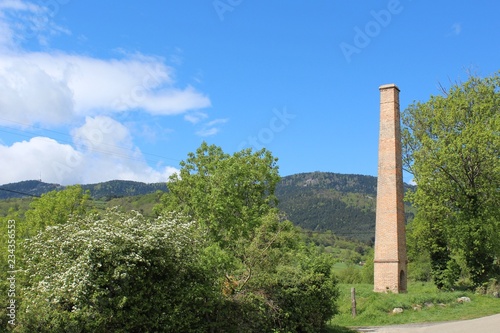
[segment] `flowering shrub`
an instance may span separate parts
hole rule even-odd
[[[110,210],[100,216],[96,214],[70,221],[66,224],[49,227],[26,243],[27,258],[26,283],[24,289],[20,331],[30,332],[185,332],[202,330],[204,314],[212,307],[209,303],[214,293],[211,269],[201,264],[199,258],[203,235],[193,223],[178,215],[163,216],[151,221],[137,212],[121,213],[116,210]]]

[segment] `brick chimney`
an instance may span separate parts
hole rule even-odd
[[[377,196],[374,269],[374,292],[391,292],[398,293],[407,291],[407,263],[404,206],[403,195],[402,160],[399,97],[399,88],[393,84],[379,86],[380,94],[380,123]]]

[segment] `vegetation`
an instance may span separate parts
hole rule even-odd
[[[500,73],[484,79],[471,76],[467,82],[454,86],[442,96],[432,96],[428,102],[412,104],[403,114],[403,131],[404,161],[407,169],[413,174],[418,186],[409,198],[419,210],[410,228],[412,238],[416,243],[413,247],[413,252],[419,259],[421,253],[426,253],[430,257],[432,278],[439,288],[453,288],[461,276],[470,279],[472,286],[478,287],[492,277],[498,277],[500,266],[498,259],[500,255],[500,191],[500,77]]]
[[[90,197],[89,193],[84,193],[80,185],[66,187],[63,191],[52,191],[44,194],[39,198],[35,198],[30,205],[30,209],[25,213],[24,232],[21,233],[22,237],[27,238],[48,226],[59,225],[66,223],[70,217],[83,217],[88,209],[87,203]]]
[[[357,175],[346,175],[322,172],[312,172],[293,175],[285,177],[277,184],[276,193],[279,200],[278,208],[285,213],[290,220],[303,229],[322,232],[330,230],[337,235],[361,241],[373,245],[375,224],[376,187],[377,183],[376,177]],[[407,204],[407,219],[411,220],[415,211]],[[406,191],[413,186],[405,185]]]
[[[19,269],[16,274],[16,332],[169,332],[173,331],[192,332],[333,332],[327,323],[337,311],[336,302],[338,291],[333,268],[335,262],[331,254],[305,242],[302,232],[278,213],[274,188],[279,179],[275,158],[265,150],[253,153],[249,149],[229,156],[216,147],[204,144],[183,163],[182,177],[172,176],[171,188],[155,209],[158,218],[148,217],[138,212],[91,206],[89,193],[77,186],[47,193],[32,202],[24,216],[12,209],[7,218],[18,218],[17,242]],[[2,298],[2,327],[7,327],[6,305],[9,300]],[[159,201],[160,192],[144,198],[143,205]],[[7,296],[6,272],[2,270],[1,292]]]
[[[340,291],[339,304],[339,314],[331,321],[332,325],[352,327],[373,326],[380,326],[400,324],[449,321],[471,319],[500,313],[500,299],[486,295],[474,293],[470,291],[461,291],[447,292],[439,291],[435,285],[431,283],[414,282],[409,284],[407,294],[373,293],[373,284],[339,284]],[[351,309],[351,287],[356,288],[357,316],[353,319]],[[459,303],[456,299],[463,296],[471,298],[471,302]],[[396,314],[392,312],[394,308],[403,308],[403,313]]]
[[[18,331],[23,332],[176,332],[207,331],[208,325],[204,319],[217,300],[217,293],[215,289],[213,268],[201,260],[203,238],[195,223],[185,221],[181,216],[165,216],[152,221],[135,212],[126,214],[115,211],[109,211],[103,214],[91,214],[83,218],[74,217],[64,224],[47,228],[26,243],[26,277]]]
[[[331,231],[338,236],[355,240],[360,240],[372,246],[374,237],[376,182],[376,177],[357,175],[347,175],[323,172],[314,172],[293,175],[282,177],[276,185],[275,191],[279,210],[285,213],[288,219],[305,230],[311,230],[315,232],[324,232]],[[160,202],[158,193],[162,193],[168,190],[166,183],[151,184],[123,181],[109,181],[109,182],[87,185],[82,185],[82,189],[89,192],[93,202],[88,203],[99,209],[103,209],[120,206],[123,211],[136,210],[148,215],[152,215],[152,208]],[[34,181],[9,184],[9,188],[21,193],[32,193],[42,188],[53,189],[46,184]],[[10,208],[17,203],[7,204],[4,200],[0,200],[0,215],[5,216]],[[415,211],[410,205],[406,205],[407,220],[412,221]],[[4,192],[5,195],[20,196],[19,193]],[[22,198],[19,202],[29,202],[32,198]],[[22,203],[19,210],[24,211],[25,207]],[[407,190],[413,188],[405,184]]]
[[[157,192],[158,191],[167,191],[167,185],[164,183],[157,183],[147,184],[139,182],[119,180],[113,180],[106,182],[86,185],[82,185],[82,188],[90,194],[93,199],[106,201],[115,198],[134,196],[144,195]]]
[[[55,184],[49,184],[36,180],[29,180],[16,183],[8,184],[1,185],[0,190],[0,199],[20,198],[28,196],[35,197],[40,196],[45,193],[58,189],[63,188],[59,185]]]
[[[409,271],[411,281],[408,294],[393,295],[372,293],[376,177],[315,172],[279,178],[276,158],[267,150],[253,151],[249,149],[229,155],[216,146],[204,143],[182,163],[180,173],[172,176],[168,185],[116,181],[63,189],[57,185],[31,181],[8,185],[3,193],[43,195],[35,199],[12,198],[0,203],[0,214],[5,222],[0,225],[2,234],[7,235],[7,220],[16,220],[18,270],[16,295],[18,314],[16,332],[170,332],[351,332],[341,326],[381,325],[434,320],[462,319],[500,312],[498,300],[485,295],[499,292],[500,224],[499,105],[499,75],[484,79],[472,78],[463,85],[455,86],[442,97],[432,97],[427,103],[414,103],[403,114],[404,164],[414,175],[419,187],[406,186],[406,190],[414,190],[408,196],[419,211],[407,204]],[[349,292],[351,285],[358,288],[358,317],[351,318]],[[8,327],[6,312],[7,299],[1,298],[0,327]],[[5,269],[0,274],[0,292],[6,296],[9,288]],[[470,296],[472,303],[457,304],[458,296]],[[390,313],[396,306],[405,311],[397,315]],[[0,265],[7,268],[7,257],[1,256]],[[7,237],[2,237],[0,246],[7,249]],[[451,288],[470,291],[441,292]],[[432,279],[440,290],[426,282]]]
[[[181,163],[180,175],[173,175],[169,183],[169,192],[164,195],[162,202],[154,211],[159,215],[177,210],[197,221],[208,233],[211,244],[207,249],[210,259],[218,262],[216,270],[223,282],[222,292],[225,297],[225,303],[216,313],[217,331],[264,332],[270,331],[285,332],[318,332],[326,329],[326,323],[336,312],[335,300],[337,296],[336,282],[332,270],[333,262],[329,255],[322,255],[302,242],[299,233],[292,223],[281,218],[276,207],[277,200],[274,191],[279,178],[276,160],[267,150],[261,150],[254,153],[249,149],[230,155],[226,154],[218,147],[203,143],[195,153],[191,153],[186,161]],[[317,311],[318,305],[323,311]]]
[[[208,229],[214,240],[229,243],[243,236],[248,236],[253,229],[260,224],[260,218],[270,212],[277,204],[277,199],[274,193],[276,185],[280,179],[276,163],[277,159],[264,149],[254,153],[249,149],[238,152],[231,156],[223,152],[221,148],[214,145],[202,144],[195,153],[190,153],[187,160],[180,163],[181,167],[180,173],[172,175],[168,184],[169,192],[165,193],[162,205],[156,210],[157,214],[162,210],[179,211],[194,218]]]

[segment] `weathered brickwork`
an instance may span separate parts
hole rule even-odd
[[[399,88],[393,84],[380,86],[380,128],[377,196],[374,271],[374,292],[385,292],[390,291],[396,293],[407,291],[407,263],[404,208],[403,195],[402,164],[399,98]]]

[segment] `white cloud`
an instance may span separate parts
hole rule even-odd
[[[13,56],[0,55],[0,88],[7,97],[0,105],[0,112],[13,121],[49,124],[64,123],[73,117],[134,110],[140,110],[155,115],[174,115],[211,106],[209,98],[192,87],[180,88],[176,87],[172,75],[173,70],[157,58],[140,55],[132,55],[122,59],[105,60],[61,53],[54,54],[44,53],[30,53]]]
[[[30,125],[37,122],[44,125],[65,124],[78,117],[127,111],[140,111],[155,115],[174,115],[209,107],[211,103],[209,97],[190,86],[179,87],[174,79],[174,69],[166,65],[164,59],[160,57],[123,53],[121,58],[109,59],[101,59],[89,56],[54,51],[46,52],[29,52],[22,49],[24,39],[37,38],[40,44],[47,43],[49,37],[55,34],[71,32],[54,24],[61,2],[44,3],[45,6],[22,0],[0,0],[0,88],[2,101],[0,105],[0,114],[5,118]]]
[[[39,66],[21,61],[12,61],[10,66],[2,66],[2,60],[0,55],[0,111],[1,115],[0,122],[5,118],[19,123],[30,124],[34,123],[55,124],[67,122],[71,121],[74,115],[73,110],[74,110],[72,92],[64,82],[50,75],[39,67]]]
[[[71,34],[67,29],[56,24],[54,18],[59,11],[60,3],[55,1],[44,6],[39,5],[32,2],[20,0],[0,0],[0,27],[2,32],[0,35],[0,49],[16,49],[24,42],[31,39],[35,39],[42,45],[47,45],[48,39],[52,36],[60,34]]]
[[[65,185],[78,183],[85,184],[106,181],[111,179],[132,180],[150,183],[167,181],[169,176],[179,170],[173,167],[160,165],[156,168],[150,167],[140,150],[133,145],[129,131],[121,124],[110,118],[100,116],[94,118],[88,117],[84,125],[72,132],[75,146],[60,143],[52,139],[43,137],[35,137],[27,141],[17,142],[10,146],[0,145],[0,168],[1,180],[2,184],[31,179],[38,179],[42,174],[42,180],[46,182],[57,183]]]
[[[65,144],[46,137],[35,137],[25,141],[7,144],[0,140],[0,182],[5,183],[39,178],[41,173],[44,181],[64,184],[91,183],[113,179],[126,179],[147,182],[167,181],[169,175],[178,170],[173,167],[166,166],[156,158],[146,158],[135,144],[129,129],[109,116],[122,112],[138,112],[158,116],[165,116],[185,114],[185,120],[195,124],[209,117],[202,110],[211,106],[210,98],[190,85],[181,86],[176,82],[173,68],[167,65],[162,57],[123,53],[118,58],[106,59],[60,51],[33,52],[23,49],[27,41],[38,41],[44,50],[52,36],[59,34],[72,34],[68,30],[56,24],[57,14],[64,1],[44,1],[37,3],[25,0],[0,0],[0,124],[25,128],[35,125],[62,128],[86,121],[78,128],[68,129],[73,139],[73,144]],[[222,119],[205,124],[198,135],[213,135],[219,131],[219,125],[227,121]],[[179,59],[174,57],[174,64],[179,63]]]
[[[186,114],[184,117],[185,120],[193,124],[199,123],[201,121],[207,118],[209,116],[205,113],[201,112],[194,112],[192,113]]]
[[[84,150],[90,152],[98,152],[107,154],[124,155],[129,155],[134,150],[131,136],[128,129],[120,123],[106,116],[98,116],[94,117],[86,117],[86,121],[84,125],[72,131],[73,141],[80,150]]]

